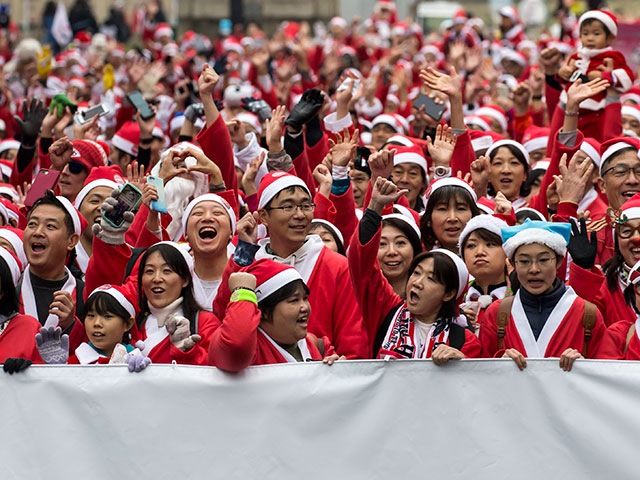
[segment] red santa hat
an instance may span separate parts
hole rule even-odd
[[[252,274],[256,277],[256,287],[255,292],[258,302],[260,302],[290,283],[302,279],[301,275],[292,267],[267,259],[260,259],[249,266],[241,269],[240,271]]]
[[[18,150],[20,147],[20,142],[17,140],[13,138],[9,138],[2,140],[0,143],[0,153],[13,149]]]
[[[21,263],[24,268],[28,263],[26,255],[24,251],[24,243],[23,245],[24,231],[18,228],[7,226],[3,226],[5,227],[0,227],[0,238],[3,238],[9,242],[13,248],[17,257]]]
[[[523,212],[530,213],[537,217],[539,221],[543,221],[543,222],[547,220],[543,215],[542,213],[535,209],[530,207],[522,207],[515,210],[516,215],[517,214]]]
[[[486,151],[493,143],[498,141],[504,139],[504,136],[491,131],[487,131],[469,130],[469,135],[474,152],[478,152],[484,150]]]
[[[427,179],[429,175],[427,161],[420,147],[416,145],[404,146],[393,147],[396,151],[394,158],[394,166],[408,163],[418,165],[423,171]]]
[[[229,36],[225,39],[222,44],[224,52],[235,52],[240,55],[244,53],[244,49],[241,43],[234,37]]]
[[[0,205],[2,205],[6,211],[7,222],[8,221],[13,218],[19,224],[22,217],[24,219],[23,214],[19,208],[10,200],[3,196],[0,196]]]
[[[194,263],[193,259],[188,250],[188,246],[184,244],[180,244],[172,241],[162,241],[155,244],[154,246],[161,245],[166,245],[176,250],[180,254],[187,265],[192,277],[194,273]]]
[[[78,31],[75,35],[73,41],[74,44],[80,47],[86,48],[87,47],[91,44],[92,40],[92,36],[89,32],[85,31]]]
[[[546,127],[540,127],[532,125],[525,130],[522,141],[522,145],[528,153],[541,149],[546,149],[549,141],[550,128]]]
[[[259,119],[256,115],[249,112],[239,112],[235,117],[235,119],[247,124],[251,125],[256,132],[260,135],[262,134],[262,126]]]
[[[124,123],[118,131],[114,135],[111,142],[112,146],[135,157],[137,157],[140,138],[140,130],[139,125],[135,122],[129,121]]]
[[[550,165],[550,161],[547,159],[543,160],[541,160],[534,163],[531,168],[531,171],[537,171],[535,170],[542,171],[547,171]]]
[[[463,24],[467,22],[468,18],[466,11],[462,8],[456,10],[453,15],[452,18],[453,24]]]
[[[4,159],[0,159],[0,173],[1,173],[3,177],[10,178],[11,175],[13,170],[13,165],[14,165],[12,161]]]
[[[462,298],[467,289],[469,280],[469,273],[467,268],[465,264],[459,256],[448,250],[439,248],[431,250],[431,253],[438,253],[443,254],[452,260],[456,268],[458,279],[458,286],[456,290],[456,297],[458,300]]]
[[[401,115],[386,113],[384,113],[377,116],[373,119],[371,128],[373,129],[376,125],[381,124],[389,125],[397,133],[403,135],[407,133],[408,129],[408,124],[406,120]]]
[[[631,101],[636,105],[640,105],[640,86],[634,85],[625,93],[621,95],[621,102],[626,103],[627,101]]]
[[[640,159],[640,139],[633,137],[617,137],[608,140],[601,145],[600,154],[601,152],[600,174],[602,177],[602,167],[611,157],[621,150],[628,148],[634,148],[637,152]]]
[[[527,66],[529,62],[528,59],[521,51],[513,50],[509,48],[503,48],[501,51],[501,60],[510,60],[523,67]]]
[[[306,184],[298,177],[283,171],[275,171],[264,175],[261,179],[258,191],[258,208],[261,209],[265,207],[278,193],[287,188],[297,186],[303,188],[311,197],[311,194]]]
[[[229,218],[232,234],[235,235],[236,227],[236,216],[234,211],[230,204],[223,198],[213,193],[207,193],[194,198],[187,206],[182,217],[182,221],[183,231],[186,232],[186,230],[188,219],[193,209],[199,204],[206,201],[210,201],[218,204],[224,208]]]
[[[74,207],[79,208],[86,197],[93,189],[100,187],[108,187],[112,190],[126,183],[123,180],[114,168],[104,166],[100,167],[94,168],[86,179],[83,187],[77,195],[74,202]]]
[[[595,138],[585,137],[583,141],[580,146],[579,150],[586,154],[595,164],[599,169],[601,165],[602,161],[600,153],[601,149],[601,144]]]
[[[326,228],[330,230],[340,241],[343,247],[344,245],[344,238],[342,234],[338,228],[332,223],[326,220],[318,218],[314,218],[312,221],[312,225],[317,224],[321,225]]]
[[[22,270],[22,264],[14,254],[5,248],[0,247],[0,257],[6,264],[10,272],[14,285],[17,285],[20,279]]]
[[[75,87],[80,89],[84,89],[87,85],[85,79],[82,77],[80,77],[75,76],[70,78],[69,82],[69,86],[71,87]]]
[[[631,284],[636,285],[639,281],[640,283],[640,261],[638,261],[633,267],[629,273],[628,279]]]
[[[640,219],[640,194],[638,192],[634,195],[622,205],[621,209],[621,213],[620,217],[626,220],[631,220]]]
[[[93,290],[86,300],[88,301],[93,296],[99,293],[104,293],[109,295],[115,299],[127,312],[131,318],[135,318],[137,314],[136,303],[130,296],[129,292],[121,286],[118,286],[109,284],[105,284]]]
[[[19,200],[19,196],[14,186],[8,183],[0,183],[0,195],[9,197],[13,200],[15,201]],[[4,175],[4,170],[3,173]],[[17,210],[17,205],[16,208]]]
[[[476,110],[475,115],[480,116],[484,116],[489,117],[497,121],[501,125],[502,130],[506,132],[508,128],[507,117],[503,109],[498,106],[494,105],[486,105]]]
[[[480,197],[476,202],[476,204],[480,210],[481,210],[485,213],[490,215],[494,213],[495,207],[495,202],[492,200],[486,197]]]
[[[479,229],[484,229],[495,234],[501,238],[501,229],[508,227],[508,224],[503,220],[492,215],[477,215],[469,220],[465,226],[459,237],[458,247],[459,246],[460,257],[463,257],[463,251],[462,246],[470,234]]]
[[[173,38],[173,31],[171,27],[171,26],[166,23],[159,23],[154,32],[154,39],[155,41],[159,41],[161,37],[168,37]]]
[[[395,3],[391,0],[381,0],[377,1],[374,7],[374,12],[379,13],[383,10],[388,10],[392,12],[396,12],[396,7]]]
[[[439,178],[433,181],[430,185],[425,193],[425,196],[427,200],[427,204],[432,195],[436,191],[440,188],[448,186],[453,186],[457,187],[462,188],[468,192],[472,197],[474,202],[477,202],[477,196],[471,185],[465,181],[459,178],[455,177],[447,177],[443,178]]]
[[[521,152],[525,159],[527,166],[530,162],[529,154],[522,144],[513,140],[508,139],[504,139],[494,143],[487,151],[485,155],[490,156],[493,152],[498,150],[501,147],[510,145],[514,147]]]
[[[334,16],[329,22],[329,26],[330,28],[335,27],[339,27],[345,29],[347,28],[348,24],[346,20],[342,17],[338,16]]]
[[[89,140],[73,140],[73,152],[70,160],[80,162],[85,166],[89,172],[95,167],[104,166],[108,164],[108,154],[101,145],[97,142]]]
[[[118,45],[109,51],[109,55],[119,58],[124,58],[125,54],[125,51],[123,46],[122,45]]]
[[[505,6],[501,8],[498,12],[501,16],[511,19],[515,24],[521,23],[521,22],[518,11],[515,7],[508,5],[510,6]]]
[[[491,118],[487,116],[475,115],[471,115],[464,117],[464,124],[470,127],[475,126],[480,128],[479,132],[491,132]],[[475,130],[469,130],[472,131],[477,131]]]
[[[624,104],[621,108],[621,114],[624,116],[629,116],[640,122],[640,106],[628,104]]]
[[[393,135],[392,137],[388,138],[385,144],[396,143],[406,147],[410,147],[415,145],[415,143],[411,141],[408,137],[401,135]]]
[[[578,24],[578,29],[580,29],[584,21],[591,19],[597,20],[601,22],[609,31],[613,36],[617,36],[618,32],[618,26],[616,17],[610,12],[602,10],[591,10],[584,13],[580,18]]]
[[[74,233],[81,235],[85,228],[87,228],[88,224],[86,220],[67,198],[60,196],[56,196],[57,200],[62,204],[64,208],[71,217],[74,228]]]

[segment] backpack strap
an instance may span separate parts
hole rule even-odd
[[[449,336],[448,340],[449,346],[458,350],[462,350],[465,343],[465,331],[467,329],[456,324],[452,323],[449,329]]]
[[[314,335],[310,333],[309,332],[307,337],[314,343],[319,352],[321,357],[324,358],[325,354],[325,343],[323,338],[319,338]]]
[[[497,319],[497,330],[498,346],[497,350],[502,350],[504,347],[504,339],[506,332],[506,328],[510,320],[512,307],[515,297],[516,296],[511,296],[502,299],[499,305]]]
[[[586,358],[589,344],[592,337],[593,330],[595,326],[597,317],[597,307],[592,303],[584,300],[584,309],[582,323],[584,330],[584,342],[583,347],[582,356]]]
[[[626,355],[630,342],[636,332],[635,322],[630,327],[627,334],[626,339],[625,347],[623,351],[624,354]]]

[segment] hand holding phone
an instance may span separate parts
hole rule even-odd
[[[31,208],[35,202],[45,194],[46,190],[54,190],[60,174],[60,170],[53,170],[41,169],[34,180],[25,199],[24,204],[27,208]]]
[[[98,116],[100,117],[109,113],[109,108],[103,104],[98,105],[90,108],[83,112],[77,112],[74,116],[74,120],[77,125],[83,125],[87,123],[93,119],[93,117]]]
[[[146,182],[152,185],[156,188],[158,199],[159,200],[151,201],[151,210],[161,213],[166,214],[167,210],[166,200],[164,186],[164,180],[161,178],[153,176],[149,176]]]
[[[432,98],[425,94],[421,93],[414,102],[413,105],[418,111],[423,105],[426,114],[436,121],[440,120],[443,114],[445,109],[445,105],[436,103]]]
[[[139,189],[127,182],[118,193],[110,203],[111,208],[109,210],[103,209],[102,218],[110,225],[115,228],[120,228],[125,222],[125,218],[124,214],[127,212],[133,212],[138,206],[142,199],[142,194]]]
[[[140,114],[143,120],[147,120],[155,115],[155,113],[151,107],[142,95],[141,91],[134,91],[134,92],[127,94],[127,98],[131,104]]]

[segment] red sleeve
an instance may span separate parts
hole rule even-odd
[[[327,198],[323,195],[318,192],[316,192],[313,200],[316,205],[314,212],[314,218],[319,219],[325,220],[333,224],[336,217],[336,209],[333,203]]]
[[[279,103],[275,88],[272,78],[271,80],[271,88],[267,91],[258,79],[257,72],[253,64],[251,64],[248,71],[247,78],[254,86],[260,90],[262,99],[266,101],[273,110],[279,105]]]
[[[533,124],[540,127],[544,127],[548,125],[547,124],[545,117],[546,110],[543,105],[543,107],[539,110],[531,110],[531,115],[533,122]]]
[[[76,315],[71,332],[69,334],[69,351],[72,352],[82,343],[88,340],[86,335],[86,331],[84,325]],[[88,296],[88,293],[84,293],[85,297]],[[86,292],[86,286],[85,289]]]
[[[514,131],[514,135],[513,139],[518,142],[521,143],[526,129],[533,124],[533,119],[530,112],[528,112],[521,116],[515,116],[513,121]]]
[[[349,185],[348,189],[344,194],[337,196],[339,195],[330,194],[330,199],[335,207],[336,209],[336,215],[335,224],[342,234],[345,242],[345,250],[349,245],[352,237],[358,226],[358,219],[356,215],[356,206],[351,185]]]
[[[315,181],[312,174],[307,156],[304,149],[301,154],[296,157],[293,161],[294,168],[297,176],[304,181],[308,188],[310,192],[314,192],[316,189]]]
[[[226,125],[222,115],[219,115],[215,122],[210,126],[201,130],[196,137],[196,141],[200,144],[206,156],[216,163],[220,169],[227,189],[232,190],[237,194],[238,189],[238,185],[231,139]]]
[[[126,244],[114,246],[106,244],[98,237],[94,235],[93,242],[93,253],[90,258],[85,276],[85,281],[84,296],[85,300],[92,291],[98,287],[104,284],[122,285],[127,265],[132,253],[130,247]],[[137,295],[136,291],[133,298]]]
[[[462,347],[461,351],[465,356],[467,358],[480,358],[482,355],[482,347],[478,339],[475,334],[467,329],[465,329],[465,341]]]
[[[322,161],[329,151],[328,138],[326,133],[323,133],[323,137],[312,147],[308,146],[305,140],[305,146],[304,148],[307,155],[310,170],[313,171]]]
[[[609,140],[608,139],[622,136],[622,123],[621,104],[617,102],[606,106],[604,110],[604,114],[602,122],[603,131],[601,139],[605,140]]]
[[[610,325],[605,331],[599,346],[596,356],[598,359],[621,360],[625,358],[626,339],[630,328],[633,324],[632,322],[623,320]]]
[[[461,171],[463,177],[470,172],[470,166],[472,162],[476,160],[475,153],[472,146],[468,130],[466,130],[458,136],[456,144],[450,164],[452,176],[456,176]]]
[[[553,115],[560,100],[561,90],[558,90],[552,87],[545,81],[545,100],[548,114],[551,121],[551,116]]]
[[[486,358],[491,358],[496,356],[501,352],[498,352],[497,324],[496,319],[500,301],[495,301],[486,310],[483,316],[482,324],[480,329],[478,338],[482,349],[482,356]]]
[[[226,309],[223,321],[219,328],[213,333],[208,351],[208,363],[224,370],[235,372],[240,371],[254,363],[257,355],[258,341],[257,343],[258,328],[261,317],[261,313],[256,304],[250,301],[238,301],[230,303]]]
[[[238,271],[242,268],[235,263],[231,255],[223,273],[221,281],[216,296],[213,301],[212,310],[213,314],[218,318],[223,318],[232,293],[229,290],[228,282],[229,276],[233,273]]]

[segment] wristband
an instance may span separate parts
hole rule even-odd
[[[541,95],[532,95],[532,100],[542,100],[543,96]]]
[[[348,170],[349,170],[348,166],[342,166],[334,165],[332,169],[332,176],[334,180],[345,179],[349,178],[348,177]]]
[[[230,302],[247,301],[251,302],[257,305],[258,304],[256,294],[252,290],[242,287],[234,290],[231,295]]]
[[[579,117],[579,112],[570,112],[565,110],[565,115],[571,117]]]

